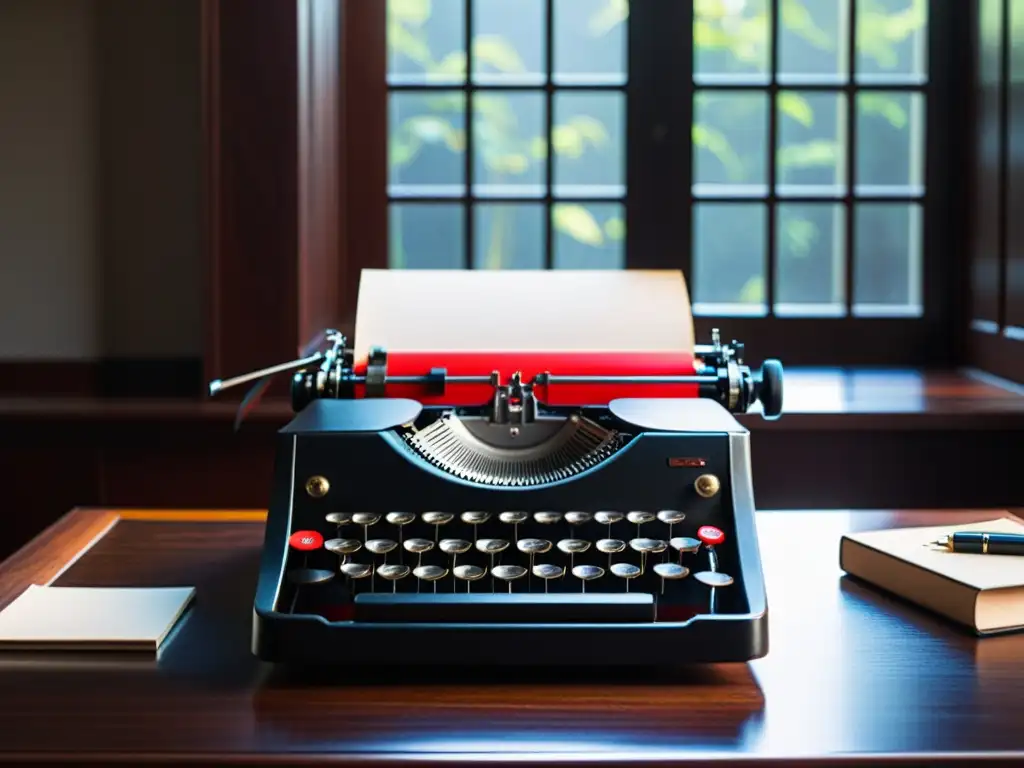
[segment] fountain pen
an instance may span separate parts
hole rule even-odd
[[[968,532],[960,531],[941,538],[930,544],[942,547],[951,552],[961,553],[1008,555],[1024,555],[1024,534],[1002,533]]]

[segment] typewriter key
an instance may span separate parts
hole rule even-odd
[[[513,580],[520,578],[527,573],[526,569],[517,565],[500,565],[492,570],[492,575],[497,578],[507,582],[508,584],[508,593],[512,592],[511,584]]]
[[[626,547],[626,542],[616,539],[605,538],[598,541],[595,546],[601,552],[609,555],[609,568],[611,568],[612,560],[612,555],[624,551]]]
[[[352,522],[352,517],[351,513],[343,512],[333,512],[327,514],[325,519],[329,523],[337,526],[339,533],[341,527]]]
[[[562,518],[562,513],[551,511],[543,511],[541,512],[535,512],[534,517],[535,521],[542,524],[554,524],[559,522]]]
[[[626,517],[629,522],[637,525],[637,537],[640,537],[640,527],[644,524],[652,521],[656,518],[653,513],[641,511],[630,511]]]
[[[638,538],[630,540],[630,547],[641,554],[641,571],[645,570],[646,566],[646,558],[648,554],[657,554],[665,551],[667,547],[667,543],[662,540],[646,538]]]
[[[605,573],[604,569],[600,567],[591,565],[581,565],[572,569],[573,575],[580,579],[582,583],[582,591],[585,592],[586,586],[586,581],[595,580],[602,577]]]
[[[694,574],[694,578],[706,585],[710,587],[724,587],[733,584],[733,578],[726,574],[713,571],[703,571]]]
[[[444,568],[434,565],[428,565],[415,568],[412,574],[419,580],[429,582],[433,584],[433,591],[437,593],[437,582],[448,574],[448,570]],[[417,591],[419,591],[419,585],[417,585]]]
[[[559,566],[550,563],[536,565],[532,570],[533,574],[544,581],[546,594],[549,590],[548,585],[550,580],[562,577],[565,573],[565,569]]]
[[[689,569],[676,563],[666,562],[656,564],[653,569],[656,574],[661,577],[662,583],[661,590],[661,594],[664,594],[665,586],[665,580],[670,579],[681,579],[686,577],[689,573]]]
[[[592,519],[592,515],[588,512],[576,511],[570,511],[565,513],[565,519],[572,526],[584,524]]]
[[[443,553],[453,555],[462,554],[469,551],[472,546],[471,542],[459,539],[445,539],[440,542],[439,547]]]
[[[687,515],[683,512],[675,510],[662,510],[657,513],[657,517],[660,521],[669,525],[669,538],[671,539],[674,525],[682,522]]]
[[[490,566],[493,573],[495,556],[509,547],[509,542],[499,539],[481,539],[476,542],[476,548],[481,552],[490,555]]]
[[[380,566],[377,571],[384,579],[392,582],[393,586],[393,593],[397,591],[397,581],[408,576],[411,571],[408,565],[392,564]]]
[[[581,553],[587,551],[591,545],[590,541],[581,539],[565,539],[558,542],[557,547],[562,552],[570,555],[570,570],[574,565],[574,557],[576,553]]]
[[[386,555],[397,547],[397,543],[391,540],[383,539],[375,539],[366,542],[365,545],[366,549],[374,554],[381,554],[385,555],[385,564],[386,562]]]
[[[610,571],[616,576],[626,580],[626,591],[629,592],[629,581],[641,574],[641,569],[630,563],[620,562],[612,565]]]
[[[677,537],[671,539],[669,543],[670,546],[680,552],[680,557],[685,553],[694,553],[698,552],[701,546],[701,542],[697,539],[689,537]]]
[[[435,541],[437,541],[439,534],[439,527],[449,522],[454,518],[454,514],[443,512],[434,511],[430,512],[426,512],[422,514],[422,521],[435,527]]]
[[[499,514],[499,519],[502,523],[511,524],[514,526],[514,538],[518,543],[518,525],[526,521],[529,517],[527,513],[522,511],[506,511]]]
[[[548,540],[533,538],[527,538],[517,542],[517,548],[522,552],[529,555],[529,562],[531,571],[534,564],[535,555],[546,553],[552,548],[552,543]]]
[[[420,538],[414,538],[406,541],[403,544],[404,549],[419,556],[417,566],[422,565],[422,554],[433,549],[435,545],[432,541]]]
[[[470,592],[470,582],[481,579],[485,574],[487,570],[475,565],[461,565],[453,568],[453,573],[456,579],[462,580],[466,581],[466,592]]]
[[[479,511],[467,511],[462,513],[460,517],[463,522],[473,526],[473,538],[476,539],[478,535],[477,529],[479,524],[487,522],[491,518],[491,513]]]
[[[353,554],[361,548],[363,543],[356,539],[334,538],[326,541],[324,545],[325,549],[337,555],[341,556],[341,563],[343,565],[349,554]]]
[[[386,515],[387,522],[399,528],[399,545],[403,541],[404,526],[412,523],[415,519],[415,514],[407,512],[391,512]]]
[[[599,524],[603,524],[608,526],[608,535],[610,538],[611,532],[611,526],[615,523],[619,522],[625,517],[621,512],[611,511],[600,511],[595,513],[594,518]]]
[[[340,566],[341,573],[350,580],[350,588],[354,592],[354,582],[372,575],[373,569],[371,565],[355,563],[347,563]]]

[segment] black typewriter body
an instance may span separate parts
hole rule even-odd
[[[756,535],[747,430],[716,402],[696,398],[687,400],[624,400],[574,414],[618,435],[622,444],[585,471],[527,487],[496,487],[451,476],[409,446],[408,425],[443,418],[410,400],[314,400],[278,436],[275,476],[255,604],[253,652],[265,661],[319,664],[455,664],[666,665],[700,662],[744,662],[767,653],[767,604]],[[637,551],[628,544],[641,538],[666,543],[677,537],[695,538],[701,526],[713,526],[726,535],[721,544],[692,551]],[[338,555],[321,546],[305,552],[290,545],[290,538],[313,531],[324,541],[342,538],[362,543],[352,555]],[[385,563],[414,566],[436,565],[447,573],[433,582],[409,574],[390,582],[377,573]],[[477,547],[453,557],[438,548],[440,541],[454,539],[475,543],[488,539],[508,543],[493,556]],[[399,545],[385,555],[367,552],[366,541],[407,542],[417,538],[435,545],[418,555]],[[345,560],[373,566],[371,577],[344,579],[339,566]],[[733,578],[727,587],[710,587],[693,577],[712,568]],[[667,562],[679,563],[690,572],[686,578],[660,578],[653,566]],[[370,525],[328,523],[334,513],[380,516]],[[454,577],[454,565],[476,565],[487,573],[473,582]],[[492,575],[495,565],[521,566],[527,573],[508,582]],[[530,538],[551,543],[546,552],[529,555],[515,545]],[[604,575],[585,582],[572,574],[572,567],[596,565]],[[609,570],[616,563],[631,563],[643,572],[627,580]],[[565,571],[555,578],[538,578],[532,568],[547,563]],[[627,544],[621,553],[600,552],[596,542],[611,539]],[[438,526],[423,521],[431,511],[445,510],[453,519]],[[402,527],[388,522],[387,515],[398,510],[416,516]],[[567,540],[588,542],[584,552],[564,552],[557,545]],[[698,479],[712,477],[718,486],[710,496],[698,492]],[[518,510],[529,517],[520,524],[502,522],[501,513]],[[623,514],[619,521],[602,525],[593,516],[603,511]],[[686,515],[671,526],[656,516],[666,509]],[[467,511],[489,516],[475,525],[460,518]],[[633,524],[626,516],[639,511],[655,519]]]
[[[568,355],[556,361],[565,371],[502,375],[497,371],[451,375],[442,367],[389,374],[387,351],[373,347],[365,369],[356,370],[343,336],[331,330],[325,347],[298,360],[211,385],[211,393],[256,380],[239,411],[239,421],[273,375],[291,370],[294,419],[278,433],[272,490],[254,605],[253,653],[265,661],[295,665],[672,665],[750,661],[768,653],[767,601],[758,545],[748,431],[734,417],[760,401],[764,418],[777,418],[782,412],[782,366],[766,360],[758,378],[742,363],[742,344],[723,345],[714,330],[711,345],[697,348],[692,370],[665,374],[581,375]],[[575,404],[601,388],[647,394],[653,385],[676,387],[681,396],[597,398],[598,405]],[[544,395],[574,385],[572,405],[546,406]],[[471,406],[451,404],[465,385],[474,386]],[[411,386],[421,397],[398,396]]]

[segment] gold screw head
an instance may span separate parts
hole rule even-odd
[[[710,498],[716,495],[720,489],[720,481],[714,474],[702,474],[695,480],[695,490],[702,498]]]
[[[320,498],[326,495],[330,486],[329,482],[325,477],[317,475],[308,479],[305,486],[307,494],[314,498]]]

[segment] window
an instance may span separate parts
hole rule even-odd
[[[950,356],[952,268],[948,197],[932,216],[944,163],[935,163],[952,141],[942,111],[956,108],[948,67],[932,66],[930,52],[953,44],[956,32],[942,0],[684,0],[642,3],[625,0],[388,0],[389,263],[392,268],[682,268],[687,275],[699,327],[721,324],[740,339],[796,363],[924,363]]]
[[[388,0],[389,84],[389,265],[394,268],[620,268],[625,266],[625,112],[627,3],[623,0]]]

